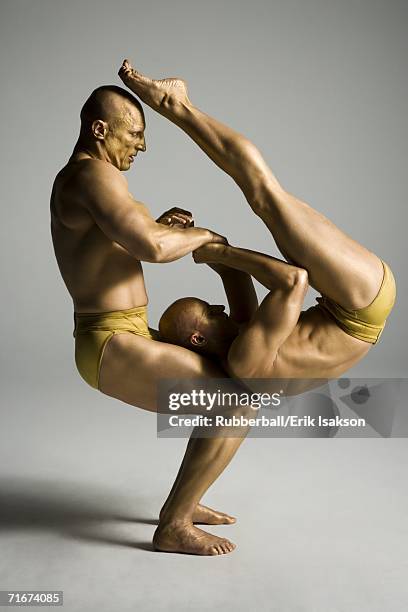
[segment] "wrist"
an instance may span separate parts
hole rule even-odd
[[[213,252],[211,256],[211,263],[217,264],[220,265],[224,265],[225,257],[225,251],[227,247],[227,245],[220,243],[213,243]]]
[[[228,244],[224,245],[220,245],[223,247],[222,252],[222,258],[223,262],[227,268],[231,270],[232,268],[229,266],[228,265],[227,261],[228,257],[230,254],[233,247],[232,247]]]
[[[212,243],[214,238],[214,236],[210,229],[202,228],[203,236],[203,245],[204,245],[208,243]]]

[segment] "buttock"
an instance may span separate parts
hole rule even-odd
[[[373,344],[377,343],[382,333],[389,315],[394,305],[396,297],[396,283],[392,272],[390,268],[386,263],[382,261],[384,273],[381,286],[377,295],[371,304],[364,308],[357,310],[347,310],[325,296],[317,298],[318,303],[331,314],[340,328],[350,335],[359,339]]]
[[[154,340],[159,340],[159,335],[157,331],[149,328],[147,320],[147,310],[145,306],[126,310],[101,313],[74,313],[75,361],[78,370],[82,378],[93,388],[99,389],[99,375],[104,352],[107,344],[114,335],[124,333],[130,333]]]

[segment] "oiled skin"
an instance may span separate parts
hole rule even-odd
[[[185,84],[181,79],[151,80],[124,63],[119,73],[125,84],[155,110],[184,130],[220,168],[229,174],[242,190],[251,207],[267,226],[288,263],[233,247],[205,245],[196,251],[194,257],[197,263],[220,263],[251,274],[271,290],[268,307],[263,305],[259,308],[254,326],[265,333],[249,333],[242,329],[223,363],[230,374],[239,378],[261,377],[288,378],[332,378],[340,375],[366,355],[372,345],[346,334],[319,305],[301,313],[305,290],[296,283],[291,288],[292,278],[300,270],[307,270],[308,282],[320,293],[329,297],[345,308],[356,309],[365,307],[375,298],[381,284],[383,269],[378,257],[345,234],[321,214],[282,188],[254,145],[245,138],[201,111],[189,101]],[[281,321],[272,325],[271,311],[276,312]],[[293,311],[285,318],[279,314]]]
[[[53,233],[57,259],[77,311],[89,312],[123,309],[146,304],[147,300],[139,261],[170,261],[217,241],[206,229],[193,232],[194,228],[170,232],[169,228],[158,228],[146,209],[131,197],[120,170],[128,169],[121,164],[132,147],[143,151],[142,126],[136,126],[139,134],[133,144],[123,138],[109,141],[109,133],[98,134],[93,147],[77,147],[66,169],[57,177],[52,199]],[[299,206],[299,215],[312,224],[317,220],[280,187],[255,148],[243,138],[197,110],[188,99],[183,82],[174,79],[157,82],[131,73],[126,63],[119,74],[125,83],[153,108],[173,121],[189,134],[218,165],[236,180],[254,211],[269,227],[283,255],[293,262],[288,273],[271,268],[278,282],[278,290],[274,292],[275,307],[290,306],[291,320],[285,323],[287,353],[282,348],[285,343],[280,341],[278,354],[271,359],[276,376],[289,376],[302,368],[297,350],[303,348],[303,363],[310,363],[301,376],[311,375],[314,370],[322,378],[322,363],[333,374],[341,363],[345,370],[370,348],[365,344],[349,338],[316,309],[299,316],[305,280],[295,269],[308,269],[310,283],[321,291],[329,286],[328,278],[339,271],[333,261],[320,268],[313,265],[313,259],[323,259],[319,248],[305,249],[301,256],[290,252],[297,226],[284,211],[292,204]],[[233,543],[198,530],[192,523],[201,497],[233,457],[246,431],[238,438],[190,439],[179,474],[161,513],[159,525],[154,537],[154,546],[159,550],[209,555],[224,554],[234,549]],[[162,377],[223,376],[219,366],[197,354],[177,346],[154,342],[127,333],[112,338],[105,351],[100,378],[102,391],[128,403],[151,410],[157,410],[156,383]],[[350,241],[350,261],[357,256],[357,264],[344,266],[350,275],[334,287],[333,299],[345,305],[367,305],[378,290],[381,272],[378,258],[355,243]],[[240,377],[252,372],[257,364],[244,363],[239,355],[229,363],[231,373]],[[252,274],[250,261],[232,261],[239,254],[231,252],[231,266]],[[329,346],[324,339],[324,326],[331,335],[331,355],[337,349],[337,364],[327,360]],[[339,231],[329,228],[332,243],[345,240]],[[357,274],[359,291],[350,293],[349,288],[357,285],[347,281]],[[258,353],[266,352],[269,347],[260,345]],[[293,321],[296,308],[298,317]]]
[[[270,293],[255,314],[256,324],[243,325],[226,356],[220,348],[219,356],[230,374],[239,378],[256,377],[294,377],[324,379],[338,376],[366,355],[372,345],[346,335],[325,311],[318,306],[301,313],[302,305],[308,282],[321,293],[331,298],[345,308],[358,309],[367,306],[376,296],[382,280],[382,264],[378,257],[344,234],[321,215],[283,189],[265,163],[258,150],[242,136],[197,109],[188,98],[185,83],[180,79],[153,80],[132,69],[127,59],[118,72],[124,83],[146,103],[186,132],[219,167],[230,175],[241,189],[254,212],[261,218],[271,232],[287,264],[258,253],[248,254],[229,246],[205,245],[194,252],[194,258],[197,263],[220,264],[253,276],[270,289]],[[165,506],[177,502],[184,478],[183,465]],[[159,549],[161,537],[166,547],[166,530],[159,526],[154,538]],[[200,454],[203,462],[213,454],[212,443]],[[227,291],[229,305],[240,293]],[[206,468],[208,478],[212,483],[210,472]],[[208,308],[203,306],[204,319]],[[222,461],[217,458],[213,460],[219,465]],[[190,458],[186,452],[186,466]],[[280,312],[285,314],[279,322]],[[205,478],[204,469],[200,478]]]
[[[97,225],[84,204],[83,184],[90,180],[94,183],[97,195],[98,185],[98,176],[111,170],[106,162],[77,157],[77,160],[69,163],[57,176],[54,186],[51,204],[52,222],[52,230],[55,252],[62,276],[72,298],[75,312],[100,312],[118,309],[118,303],[123,309],[131,308],[135,305],[146,305],[148,301],[141,263],[129,254],[120,244],[109,239]],[[141,214],[149,214],[143,205],[135,202]],[[90,165],[94,166],[90,172]]]
[[[50,205],[52,238],[56,257],[64,281],[73,301],[74,310],[83,313],[120,310],[147,305],[147,297],[140,260],[160,263],[174,260],[209,242],[225,240],[215,233],[203,228],[167,226],[155,222],[147,207],[132,197],[122,171],[130,168],[129,153],[134,157],[145,148],[143,118],[131,109],[135,136],[130,137],[124,128],[112,145],[105,133],[98,135],[97,130],[106,128],[96,124],[94,138],[84,143],[79,140],[68,163],[58,174],[54,182]],[[101,374],[101,391],[136,406],[152,411],[157,411],[157,382],[162,378],[224,377],[225,373],[217,364],[191,351],[162,342],[156,342],[125,332],[113,337],[105,350]],[[165,536],[162,543],[156,535],[155,546],[160,549],[204,555],[216,555],[231,552],[235,546],[229,540],[209,534],[195,527],[194,522],[209,524],[231,524],[236,520],[227,514],[202,506],[199,502],[208,487],[232,457],[242,440],[232,438],[226,441],[221,439],[217,442],[223,449],[221,464],[208,466],[205,480],[193,484],[189,470],[197,471],[197,463],[205,452],[205,446],[216,441],[206,441],[198,447],[194,438],[189,442],[187,453],[192,460],[183,462],[183,471],[187,474],[181,480],[178,497],[173,504],[170,499],[161,513],[160,527]],[[175,214],[176,221],[184,220]]]

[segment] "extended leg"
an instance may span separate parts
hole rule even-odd
[[[380,286],[383,270],[379,258],[346,235],[325,217],[306,204],[284,190],[275,177],[254,145],[242,136],[194,107],[188,98],[184,82],[177,79],[168,79],[161,81],[153,81],[126,66],[120,74],[126,84],[148,104],[184,130],[220,168],[229,174],[242,190],[248,202],[254,211],[267,225],[284,257],[307,269],[311,286],[346,308],[355,309],[367,306],[374,298]]]

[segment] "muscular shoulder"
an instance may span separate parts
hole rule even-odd
[[[128,185],[127,181],[121,172],[111,164],[100,160],[88,159],[90,160],[83,160],[78,164],[75,172],[72,177],[73,183],[81,196],[87,200],[92,200],[96,197],[103,195],[107,190],[110,192],[114,191],[120,194],[128,194]]]

